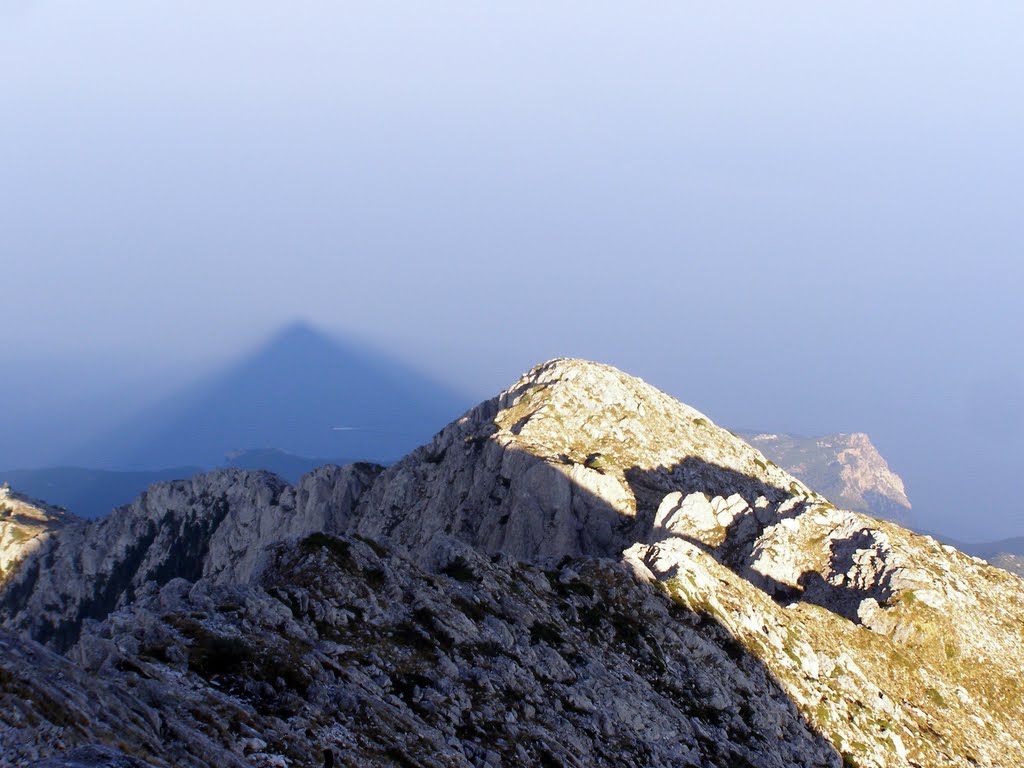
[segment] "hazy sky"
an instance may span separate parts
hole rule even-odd
[[[252,346],[283,323],[297,318],[366,341],[450,382],[474,400],[493,394],[534,363],[560,354],[595,358],[639,374],[729,426],[805,432],[867,430],[905,478],[920,521],[966,538],[1024,534],[1024,503],[1016,492],[1024,449],[1024,368],[1021,358],[1024,221],[1024,7],[1019,2],[953,3],[473,3],[59,2],[0,0],[0,274],[4,461],[23,445],[28,464],[46,454],[57,417],[79,431],[129,408]]]

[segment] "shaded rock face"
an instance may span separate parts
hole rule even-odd
[[[821,493],[838,506],[907,525],[912,523],[911,504],[907,496],[902,478],[892,470],[865,433],[836,434],[817,437],[805,437],[787,434],[743,433],[742,437],[771,460]]]
[[[66,660],[20,637],[2,639],[0,745],[27,760],[121,733],[126,753],[158,765],[313,765],[329,754],[341,764],[732,766],[736,765],[1005,766],[1018,764],[1024,697],[1018,662],[1024,655],[1024,590],[1019,579],[888,522],[840,509],[705,416],[612,367],[559,359],[534,369],[501,396],[478,406],[397,465],[349,486],[344,470],[330,469],[291,490],[269,476],[240,473],[219,488],[228,506],[177,504],[174,519],[203,518],[212,527],[199,574],[161,582],[137,568],[138,584],[101,623],[85,623]],[[32,632],[32,615],[71,614],[38,597],[10,615]],[[284,520],[313,534],[284,546],[272,545]],[[73,703],[102,696],[111,700],[99,719]],[[79,605],[77,594],[62,593],[61,605]]]
[[[266,545],[320,531],[332,532],[379,470],[374,465],[351,465],[344,467],[324,467],[308,475],[294,488],[270,473],[225,470],[198,476],[190,480],[156,484],[132,504],[101,520],[88,523],[80,521],[43,540],[11,575],[0,598],[0,618],[7,627],[28,632],[32,637],[61,651],[76,643],[84,620],[102,620],[112,611],[129,604],[147,581],[162,584],[174,578],[246,581],[259,570]]]

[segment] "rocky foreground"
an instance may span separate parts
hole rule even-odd
[[[0,594],[0,766],[21,765],[92,745],[91,764],[175,766],[466,765],[619,766],[1016,766],[1020,763],[1024,692],[1019,676],[1024,640],[1024,581],[893,524],[841,510],[700,413],[611,367],[560,359],[534,369],[505,393],[478,406],[393,467],[320,468],[293,487],[266,473],[227,471],[158,486],[107,520],[54,533],[17,567]]]

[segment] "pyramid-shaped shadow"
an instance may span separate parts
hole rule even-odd
[[[242,361],[158,403],[66,457],[65,463],[119,469],[149,469],[183,465],[218,466],[229,452],[247,448],[277,448],[301,456],[319,456],[337,459],[393,461],[420,444],[467,406],[467,399],[424,375],[356,343],[334,339],[306,325],[298,324],[288,327]]]

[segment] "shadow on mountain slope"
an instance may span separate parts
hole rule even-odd
[[[802,514],[810,505],[826,506],[826,501],[794,480],[785,488],[691,455],[670,466],[619,468],[600,454],[575,459],[558,448],[535,448],[522,437],[522,418],[503,433],[493,420],[500,404],[495,400],[485,402],[385,473],[369,494],[358,524],[361,532],[421,543],[439,535],[450,535],[483,548],[533,562],[557,562],[562,555],[618,558],[624,549],[636,543],[650,544],[671,537],[683,539],[709,552],[716,560],[781,603],[805,600],[857,622],[857,607],[866,596],[885,603],[893,594],[885,578],[861,591],[854,582],[836,585],[816,579],[819,572],[810,568],[783,584],[752,568],[759,539],[766,529]],[[687,523],[666,528],[658,510],[673,493],[683,498],[698,494],[702,502],[739,500],[745,512],[722,525],[714,537],[703,538]],[[865,527],[846,536],[828,536],[830,573],[847,573],[870,528]],[[510,402],[523,393],[513,389],[505,398]],[[518,439],[509,444],[508,432]]]
[[[569,498],[562,498],[567,506],[552,510],[548,519],[535,521],[537,541],[564,539],[558,529],[567,526],[576,530],[575,543],[559,564],[572,566],[574,558],[615,557],[635,542],[654,542],[679,533],[656,528],[654,520],[663,495],[680,490],[716,496],[740,493],[753,505],[759,495],[771,499],[775,507],[790,497],[790,492],[692,457],[675,466],[649,470],[634,468],[624,473],[637,502],[636,516],[632,518],[580,483],[569,483]],[[823,761],[792,764],[837,766],[843,763],[838,750],[803,714],[771,670],[710,610],[692,609],[676,601],[671,605],[674,619],[698,629],[702,635],[723,650],[737,667],[765,680],[769,690],[760,695],[787,700],[805,733],[820,749]],[[482,527],[472,532],[467,518],[456,508],[444,533],[479,545],[495,554],[504,550],[502,537],[488,536]],[[502,501],[516,493],[515,479],[497,475],[497,488],[488,496],[494,507],[482,516],[498,527],[515,526],[515,511],[501,511]],[[542,458],[516,448],[503,447],[512,463],[523,458],[554,480],[569,461],[563,456],[554,459]],[[729,546],[721,552],[699,545],[713,556],[729,552],[730,568],[747,579],[740,564],[750,557],[749,544],[727,538]],[[667,696],[674,706],[714,714],[705,704],[676,691]],[[736,755],[709,755],[712,765],[769,765],[768,758],[747,762]],[[429,446],[424,448],[427,471],[433,471],[451,457]],[[647,643],[648,630],[638,623],[623,634]],[[758,698],[731,702],[742,713],[758,706]],[[802,503],[776,518],[796,517],[806,506]],[[768,583],[754,585],[775,598]],[[480,450],[482,441],[469,441],[470,450]],[[585,624],[588,619],[584,613],[577,619]],[[659,696],[670,692],[655,688]],[[569,520],[570,509],[575,519]]]
[[[799,574],[796,585],[786,584],[752,569],[758,540],[768,527],[799,517],[811,504],[822,501],[803,498],[789,505],[793,490],[769,485],[757,479],[691,456],[673,467],[660,467],[655,470],[630,469],[624,474],[637,502],[637,520],[650,526],[643,540],[654,542],[673,537],[681,538],[709,553],[719,562],[780,603],[805,602],[817,605],[859,624],[857,609],[864,599],[873,598],[884,604],[894,593],[887,576],[869,587],[846,583],[839,585],[826,581],[818,570],[808,569]],[[725,526],[719,543],[713,544],[688,532],[656,525],[655,516],[659,506],[667,494],[685,489],[685,494],[701,493],[709,498],[739,495],[751,513],[738,516]],[[877,545],[873,535],[867,527],[848,536],[828,540],[828,571],[844,575],[856,567],[855,556],[858,551],[870,550]],[[756,514],[757,499],[762,499],[762,514]]]
[[[638,623],[639,618],[611,617],[609,626],[621,643],[636,645],[637,658],[650,685],[650,696],[677,710],[680,717],[701,719],[708,733],[700,748],[710,765],[775,766],[793,743],[801,743],[808,752],[825,756],[820,760],[797,763],[790,754],[783,763],[838,767],[841,760],[833,747],[800,712],[767,666],[736,639],[731,630],[709,611],[692,610],[670,602],[681,632],[691,628],[719,649],[715,668],[729,679],[720,682],[730,693],[726,701],[704,701],[710,694],[663,681],[667,668],[692,669],[696,675],[702,667],[684,656],[657,661],[659,650],[658,633],[665,630]],[[190,536],[170,557],[161,557],[159,567],[150,569],[148,578],[161,585],[179,577],[194,581],[203,573],[203,562],[211,535],[228,511],[224,494],[189,497],[189,515],[198,536]],[[112,578],[132,593],[137,570],[152,555],[148,551],[158,543],[152,528],[146,528],[146,537],[125,550],[123,559],[109,564]],[[797,731],[778,735],[779,744],[765,746],[772,736],[751,729],[758,706],[768,706],[767,701],[786,702]],[[76,617],[75,627],[61,626],[72,644],[85,617],[102,620],[113,610],[126,604],[117,594],[105,595],[102,605],[94,599],[63,612]],[[601,600],[592,606],[590,600],[584,608],[555,608],[559,621],[583,638],[595,629],[593,622],[600,619]],[[622,523],[620,512],[582,486],[571,485],[569,494],[589,510],[592,523],[600,516]],[[31,580],[4,595],[7,610],[14,608],[12,602],[25,602],[21,590],[35,587]],[[676,482],[684,476],[690,485],[704,474],[690,464],[682,474],[674,474]],[[540,638],[554,637],[545,624],[530,630]],[[649,474],[645,485],[650,490],[666,478]],[[26,564],[29,569],[48,566],[46,559]],[[736,681],[743,679],[758,681],[748,688]],[[708,490],[724,490],[726,486],[702,484]],[[448,564],[438,570],[460,575]],[[122,508],[113,515],[128,515],[132,508]],[[274,490],[282,495],[288,488],[282,483]],[[557,602],[560,606],[572,597],[568,593]],[[576,553],[582,555],[610,554],[592,551]],[[580,538],[580,548],[591,549]],[[52,636],[36,638],[43,641],[56,639]],[[51,599],[69,599],[53,593]],[[656,661],[641,661],[649,656]],[[556,594],[562,588],[555,583]]]

